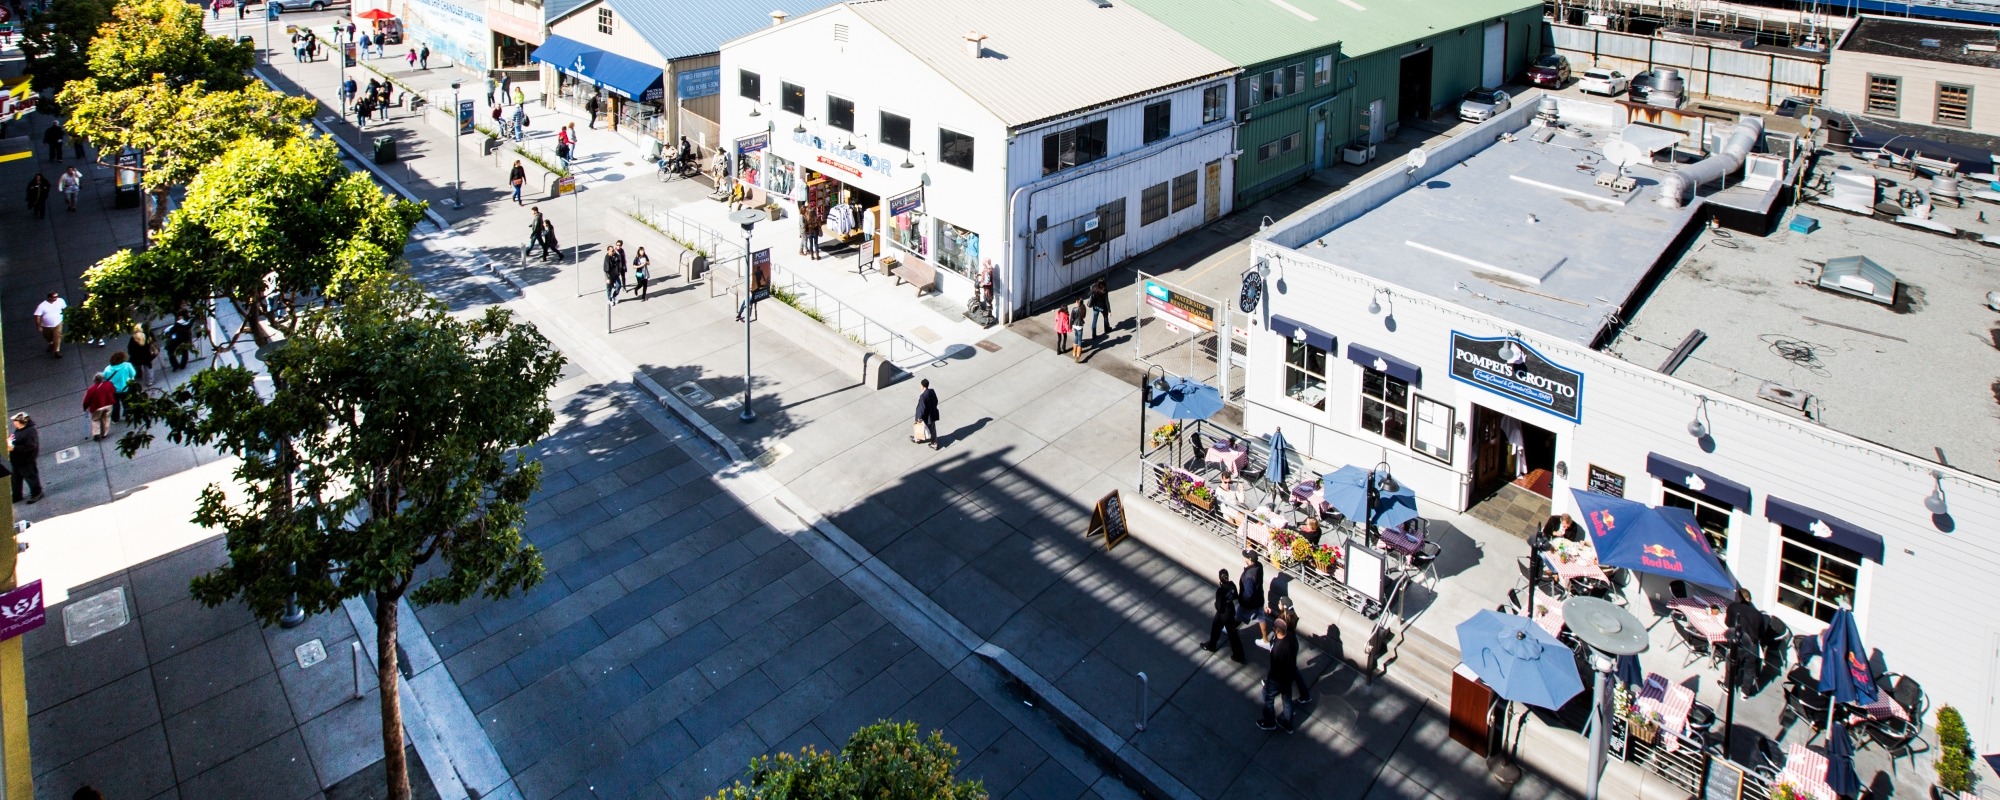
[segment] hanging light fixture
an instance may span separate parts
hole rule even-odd
[[[748,115],[749,117],[754,118],[761,117],[760,106],[762,104],[754,104]]]
[[[1522,350],[1510,339],[1503,343],[1498,352],[1498,358],[1511,365],[1518,365],[1526,360]]]
[[[1694,417],[1687,426],[1687,432],[1696,439],[1700,439],[1709,435],[1710,430],[1706,409],[1709,399],[1704,395],[1698,396],[1699,404]]]
[[[1381,313],[1382,307],[1379,298],[1381,291],[1378,289],[1371,292],[1371,300],[1367,310],[1370,315],[1376,315]]]
[[[1934,470],[1931,474],[1934,481],[1934,491],[1924,499],[1924,504],[1927,510],[1934,515],[1941,516],[1947,514],[1949,509],[1945,495],[1942,488],[1942,473]]]

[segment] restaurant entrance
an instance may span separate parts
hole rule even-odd
[[[1549,496],[1556,442],[1554,433],[1474,403],[1472,417],[1474,437],[1473,441],[1471,503],[1478,503],[1511,482],[1521,481],[1523,487],[1545,498]]]

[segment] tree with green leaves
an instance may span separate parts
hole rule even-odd
[[[255,63],[255,46],[212,35],[205,32],[201,6],[182,0],[119,0],[111,19],[91,42],[88,54],[89,73],[100,91],[114,91],[162,82],[175,88],[200,83],[215,91],[234,91],[252,83],[248,73]]]
[[[290,337],[265,355],[269,385],[245,368],[223,367],[201,370],[176,390],[134,402],[137,426],[118,443],[128,457],[152,440],[147,427],[163,422],[170,442],[213,446],[242,459],[233,473],[243,498],[233,503],[220,484],[203,490],[193,521],[225,532],[229,563],[192,581],[193,596],[209,607],[240,598],[265,625],[276,623],[293,600],[306,614],[330,613],[350,597],[372,598],[383,742],[390,800],[410,797],[398,688],[397,609],[403,598],[418,604],[461,602],[478,594],[497,599],[537,584],[545,574],[539,554],[520,534],[526,504],[540,481],[541,467],[521,451],[547,434],[555,420],[546,395],[557,380],[564,359],[539,332],[499,308],[462,320],[404,276],[376,275],[339,291],[338,303],[303,312]]]
[[[325,139],[291,138],[281,142],[240,139],[191,181],[183,203],[147,250],[115,252],[85,272],[86,299],[71,319],[76,332],[91,335],[129,329],[132,324],[169,315],[182,306],[199,307],[212,298],[227,298],[238,306],[253,336],[289,329],[298,318],[299,298],[338,291],[345,284],[394,269],[425,206],[387,195],[365,175],[350,171],[342,164],[335,144]],[[276,316],[267,312],[274,306],[288,311]]]
[[[748,786],[741,781],[713,796],[709,800],[849,800],[857,797],[872,800],[984,800],[988,796],[981,781],[957,781],[958,751],[935,731],[921,738],[914,722],[893,723],[884,720],[857,730],[837,755],[824,752],[809,744],[796,755],[785,753],[757,757],[749,767]]]
[[[102,27],[111,21],[116,0],[54,0],[51,9],[34,16],[32,25],[16,24],[21,31],[21,48],[28,72],[35,77],[36,85],[50,89],[60,89],[70,82],[88,77],[90,47]]]

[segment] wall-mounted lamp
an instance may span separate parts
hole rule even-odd
[[[1462,421],[1455,421],[1453,427],[1453,431],[1456,437],[1463,438],[1467,437],[1468,429],[1466,423]]]
[[[1500,359],[1511,365],[1518,365],[1525,362],[1525,353],[1510,339],[1503,343],[1497,354]]]
[[[761,117],[762,115],[760,110],[762,103],[753,103],[752,109],[747,116],[754,118]]]
[[[1697,439],[1701,439],[1709,435],[1710,430],[1708,413],[1706,409],[1710,399],[1702,395],[1697,398],[1699,403],[1694,417],[1688,425],[1687,430],[1690,435]]]
[[[1931,471],[1934,482],[1934,491],[1924,499],[1924,504],[1927,510],[1934,515],[1944,515],[1948,513],[1948,503],[1942,488],[1942,474],[1938,471]]]
[[[1376,289],[1371,292],[1371,300],[1367,310],[1370,315],[1375,315],[1380,314],[1382,310],[1382,306],[1379,298],[1381,293],[1381,289]]]
[[[1557,461],[1554,468],[1554,473],[1557,478],[1567,478],[1567,467],[1565,461]]]
[[[899,166],[902,169],[914,169],[915,167],[912,161],[910,152],[906,151],[905,157]],[[920,157],[926,155],[921,150],[913,154]]]

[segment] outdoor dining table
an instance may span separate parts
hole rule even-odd
[[[1209,448],[1204,457],[1204,462],[1218,465],[1223,473],[1233,477],[1238,475],[1248,466],[1249,452],[1247,447],[1232,447],[1225,441],[1218,441]]]
[[[1578,578],[1589,578],[1608,582],[1608,576],[1598,562],[1594,548],[1584,547],[1571,547],[1565,551],[1568,560],[1552,551],[1544,551],[1541,555],[1558,578],[1566,583]]]
[[[1425,541],[1425,535],[1419,530],[1400,525],[1382,528],[1378,531],[1380,540],[1385,546],[1406,556],[1414,556],[1420,551]]]
[[[1720,612],[1719,601],[1701,597],[1687,597],[1668,600],[1665,604],[1667,608],[1684,612],[1690,627],[1712,644],[1721,644],[1728,640],[1729,630],[1726,620],[1726,615]]]
[[[1566,621],[1563,614],[1562,602],[1546,594],[1536,591],[1533,598],[1534,615],[1533,620],[1540,627],[1553,636],[1560,636],[1566,625]],[[1526,609],[1522,609],[1522,613],[1526,613]]]
[[[1867,719],[1880,720],[1893,718],[1905,721],[1910,721],[1909,712],[1905,709],[1887,692],[1882,692],[1875,701],[1869,703],[1856,705],[1852,707]]]
[[[1836,795],[1826,781],[1829,765],[1826,756],[1801,744],[1793,743],[1787,746],[1786,764],[1779,777],[1779,781],[1791,784],[1799,793],[1802,800],[1836,800]]]
[[[1260,507],[1244,515],[1238,527],[1239,535],[1247,549],[1263,549],[1275,529],[1281,526],[1281,519],[1268,507]]]
[[[1324,498],[1323,489],[1317,481],[1304,481],[1294,486],[1291,491],[1291,498],[1295,503],[1308,506],[1318,513],[1325,513],[1332,507]]]
[[[1663,739],[1662,747],[1669,752],[1677,751],[1695,700],[1694,692],[1686,686],[1670,683],[1667,678],[1657,673],[1648,673],[1634,705],[1642,713],[1658,713],[1661,718],[1660,729],[1677,735]]]

